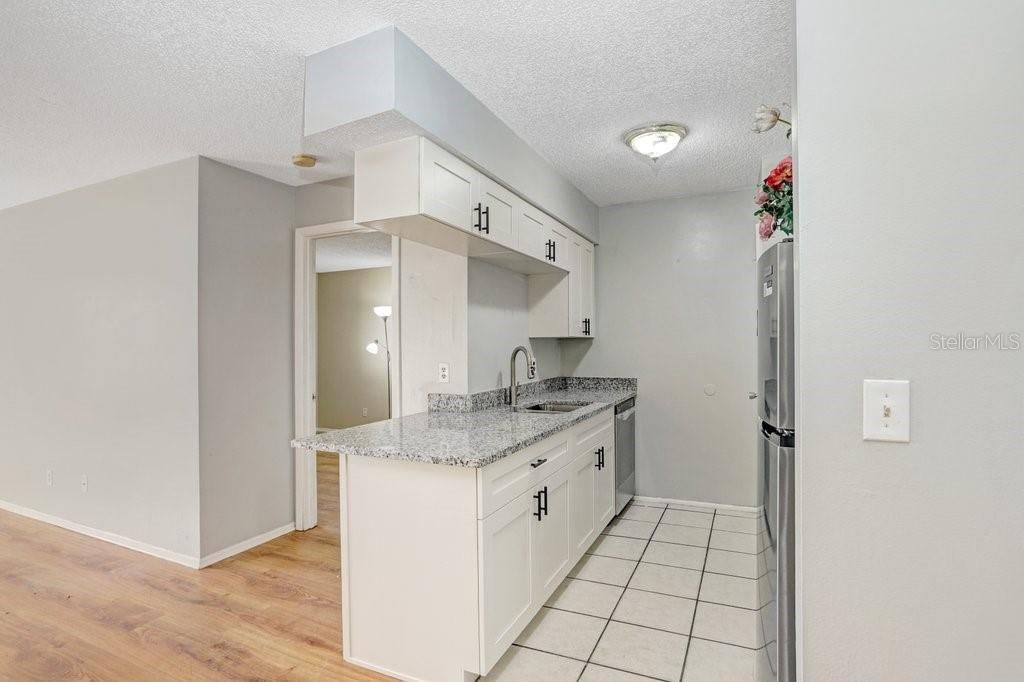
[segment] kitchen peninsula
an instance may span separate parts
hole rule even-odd
[[[612,518],[615,510],[614,406],[636,396],[636,379],[559,378],[521,386],[519,410],[505,405],[505,389],[466,396],[432,395],[428,412],[322,434],[294,442],[296,446],[340,455],[343,649],[347,661],[404,679],[461,682],[489,672]],[[556,411],[532,411],[543,404]]]

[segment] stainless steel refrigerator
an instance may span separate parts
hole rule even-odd
[[[758,682],[796,682],[795,628],[794,475],[796,433],[795,429],[794,298],[793,242],[786,240],[771,247],[757,260],[758,307],[757,336],[758,358],[759,497],[763,518],[763,553],[759,555],[759,573],[765,574],[758,581],[761,607],[760,614],[766,648],[758,667]]]

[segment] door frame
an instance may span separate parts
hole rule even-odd
[[[294,341],[294,438],[302,438],[314,435],[316,431],[317,355],[317,295],[315,257],[315,240],[323,238],[353,233],[372,232],[376,231],[348,220],[295,228]],[[295,530],[307,530],[317,525],[317,486],[316,453],[313,449],[294,448],[295,486]],[[397,416],[401,414],[400,298],[399,293],[400,239],[392,236],[392,316],[389,320],[389,335],[391,339],[391,363],[392,415]]]

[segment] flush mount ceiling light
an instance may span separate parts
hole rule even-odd
[[[686,127],[672,123],[663,123],[630,130],[623,137],[623,141],[636,152],[654,161],[674,150],[687,133]]]
[[[315,166],[317,162],[317,158],[314,156],[306,154],[297,154],[292,157],[292,164],[301,168],[310,168]]]

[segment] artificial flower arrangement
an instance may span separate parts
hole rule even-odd
[[[792,157],[786,155],[766,177],[760,190],[755,197],[755,203],[759,206],[754,215],[759,218],[758,233],[762,240],[769,240],[776,230],[780,230],[786,235],[793,235],[793,182]]]

